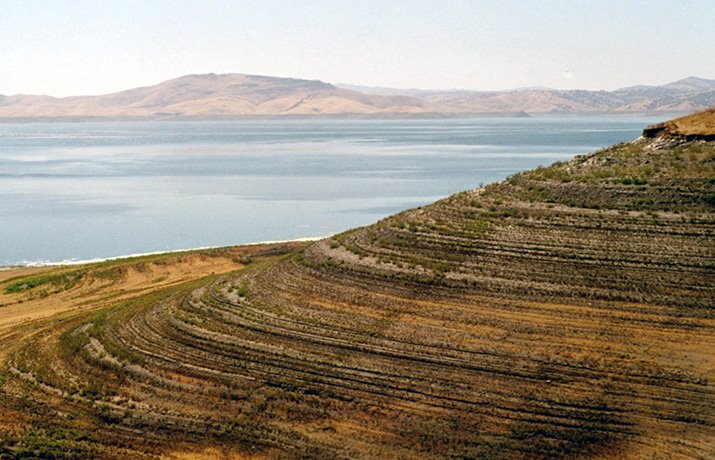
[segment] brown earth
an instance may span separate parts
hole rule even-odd
[[[598,91],[542,89],[507,91],[430,91],[408,90],[406,94],[372,94],[343,88],[321,81],[239,74],[206,74],[185,76],[149,86],[97,96],[76,96],[59,98],[41,95],[0,95],[0,118],[18,119],[57,118],[83,119],[96,117],[169,119],[176,117],[312,116],[431,117],[494,115],[505,116],[524,116],[543,113],[672,113],[699,110],[715,104],[715,81],[691,77],[664,86],[625,88],[614,91]]]
[[[249,260],[252,254],[279,248],[284,244],[272,245],[258,245],[143,256],[75,266],[7,267],[0,270],[0,284],[5,286],[25,280],[46,277],[60,278],[58,282],[51,281],[34,288],[15,292],[0,291],[0,343],[20,340],[18,333],[48,319],[54,320],[76,313],[105,307],[170,287],[209,276],[237,270],[244,266],[241,261]],[[7,348],[0,348],[1,363]],[[299,247],[301,243],[288,243],[286,247]],[[70,278],[69,283],[61,278]]]
[[[715,140],[715,106],[710,109],[651,126],[644,130],[645,137],[666,136],[673,136],[697,139]]]
[[[115,458],[563,458],[674,459],[715,458],[715,141],[689,136],[713,115],[709,112],[679,123],[684,131],[644,137],[448,198],[294,250],[289,254],[258,258],[239,271],[173,285],[103,308],[95,297],[89,310],[35,322],[2,343],[7,352],[0,390],[0,457],[30,455]],[[34,302],[45,285],[48,297],[63,295],[91,278],[60,277],[35,287],[32,275],[0,284],[10,298]]]

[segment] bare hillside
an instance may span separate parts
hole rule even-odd
[[[504,181],[462,193],[308,245],[218,250],[210,260],[191,258],[183,269],[172,268],[182,257],[107,263],[74,269],[19,274],[1,281],[0,326],[4,312],[32,311],[34,319],[0,330],[0,457],[19,458],[402,458],[406,459],[485,458],[702,459],[715,455],[715,144],[712,140],[713,110],[667,123],[668,129],[564,162],[518,174]],[[41,315],[42,304],[63,307],[55,316]],[[201,278],[207,270],[223,272],[234,263],[237,271]]]
[[[449,117],[470,116],[525,116],[531,114],[650,113],[694,111],[715,105],[715,81],[692,77],[662,86],[637,86],[611,91],[558,90],[538,88],[509,91],[436,91],[376,89],[361,91],[339,87],[319,81],[237,74],[207,74],[185,76],[150,86],[104,95],[59,98],[29,95],[0,96],[0,119],[70,118],[77,119],[109,117],[116,118],[230,117],[263,116]]]

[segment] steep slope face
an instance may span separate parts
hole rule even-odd
[[[372,255],[364,265],[375,265],[396,275],[437,276],[440,284],[468,287],[474,283],[481,292],[493,285],[496,292],[520,292],[522,285],[537,293],[563,300],[562,295],[578,298],[604,297],[624,300],[708,305],[713,293],[707,256],[713,256],[709,222],[699,223],[698,216],[709,216],[715,204],[715,160],[710,139],[715,130],[715,108],[648,128],[643,138],[559,164],[517,175],[504,182],[456,195],[431,206],[397,215],[365,230],[339,237],[339,241],[358,254]],[[676,258],[694,258],[676,271],[665,269]],[[412,257],[440,269],[424,270],[424,264],[408,264]],[[642,253],[643,261],[630,260],[629,253]],[[663,283],[670,276],[684,278],[679,282]],[[681,288],[689,283],[698,287],[692,291]],[[628,286],[637,286],[639,292],[628,290]],[[332,256],[337,262],[339,252]]]
[[[689,140],[715,140],[715,106],[707,110],[651,126],[646,128],[643,133],[645,137],[650,138],[657,137],[674,140],[680,139]]]
[[[111,456],[197,452],[237,452],[275,458],[708,458],[715,452],[715,243],[715,143],[693,135],[687,126],[710,126],[711,112],[675,122],[681,132],[668,130],[544,168],[387,218],[377,224],[320,241],[297,253],[196,288],[182,290],[45,329],[13,354],[5,395],[32,395],[32,407],[46,418],[55,413],[76,415],[55,422],[85,434],[70,444]],[[23,412],[17,401],[12,416]]]

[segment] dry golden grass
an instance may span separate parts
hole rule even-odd
[[[715,136],[715,107],[662,123],[649,127],[648,130],[654,130],[658,131],[663,130],[667,133],[682,136]]]
[[[0,342],[13,336],[16,341],[18,331],[40,320],[102,308],[173,286],[216,274],[221,274],[244,267],[241,262],[252,254],[276,245],[256,245],[252,246],[193,251],[130,258],[78,266],[9,267],[0,271]],[[69,288],[49,282],[36,288],[18,292],[7,292],[6,287],[13,282],[45,276],[56,277],[64,274],[81,274],[80,280]],[[4,348],[0,348],[0,364],[3,356]]]
[[[208,257],[194,253],[183,256],[161,259],[160,263],[152,262],[129,263],[122,267],[122,273],[115,279],[103,278],[92,276],[97,271],[89,267],[64,267],[60,268],[50,267],[28,269],[22,268],[14,269],[3,272],[4,278],[47,275],[53,276],[80,271],[86,273],[82,281],[69,289],[54,293],[31,291],[19,293],[0,292],[0,335],[8,331],[24,324],[70,311],[81,311],[91,308],[97,308],[128,299],[172,285],[216,273],[224,273],[241,267],[229,254],[219,257]]]
[[[286,252],[253,249],[252,262],[239,270],[217,275],[240,266],[244,253],[214,255],[85,267],[80,278],[73,272],[35,273],[0,283],[10,318],[0,344],[7,353],[0,379],[0,454],[114,458],[389,458],[412,459],[463,458],[555,458],[682,459],[715,457],[715,152],[715,141],[661,137],[635,141],[530,172],[384,219],[378,223]],[[13,315],[28,304],[33,320],[18,328]]]

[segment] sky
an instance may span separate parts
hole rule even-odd
[[[323,80],[327,82],[402,88],[499,90],[535,86],[569,89],[610,89],[637,84],[659,85],[692,75],[715,79],[715,0],[643,1],[615,0],[435,0],[330,0],[326,1],[228,0],[0,0],[0,94],[46,94],[56,96],[100,94],[153,84],[187,74],[208,73],[242,73]]]

